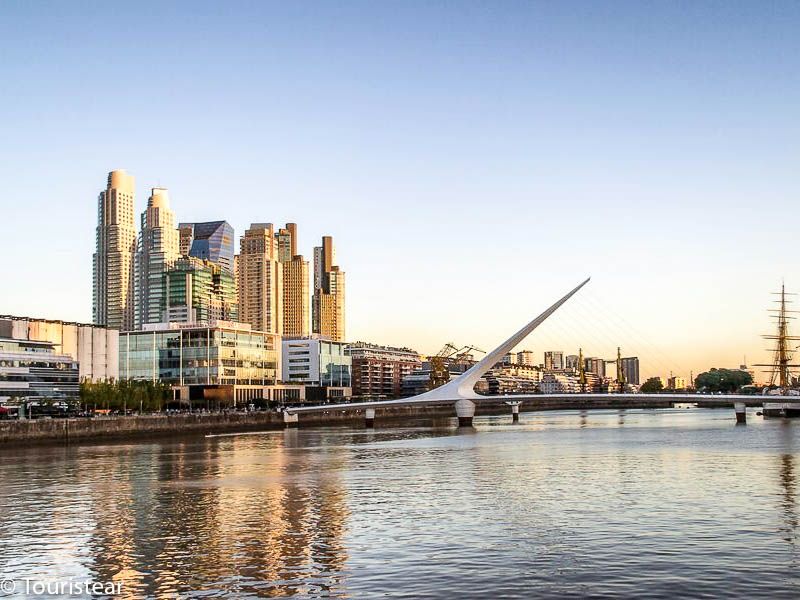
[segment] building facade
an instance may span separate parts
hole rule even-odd
[[[547,372],[542,375],[542,378],[539,384],[539,389],[542,394],[557,394],[576,393],[580,392],[580,384],[577,377],[573,374],[563,373]]]
[[[283,296],[282,289],[283,271],[278,259],[278,243],[271,223],[253,223],[240,240],[240,252],[236,261],[236,281],[239,303],[239,317],[242,322],[249,323],[255,330],[278,334],[283,332]]]
[[[352,385],[352,358],[346,354],[344,343],[323,338],[319,336],[313,336],[309,338],[287,339],[282,340],[282,382],[287,383],[301,383],[306,385],[342,388],[347,388],[349,396]]]
[[[596,357],[590,357],[585,359],[584,364],[585,371],[596,374],[600,379],[606,378],[606,363],[604,359]]]
[[[134,178],[123,170],[109,172],[106,189],[99,193],[96,235],[96,250],[93,256],[93,323],[121,330],[133,329],[134,324],[134,265],[136,250],[136,231],[134,219],[135,185]]]
[[[352,380],[353,396],[365,398],[400,398],[403,390],[403,378],[413,373],[421,368],[422,362],[418,353],[408,348],[401,348],[371,344],[363,342],[356,342],[347,345],[345,349],[346,354],[352,359]]]
[[[55,401],[76,402],[79,397],[79,377],[78,364],[72,357],[56,353],[53,343],[39,341],[10,339],[0,337],[0,404],[17,404],[24,401]]]
[[[283,278],[282,300],[283,312],[282,334],[289,337],[306,337],[310,334],[309,262],[297,253],[297,226],[293,223],[287,223],[285,227],[280,229],[275,235],[278,242],[278,259],[281,265]]]
[[[624,379],[627,384],[639,386],[640,382],[639,359],[638,357],[625,357],[621,359],[621,365]]]
[[[565,369],[579,370],[580,356],[578,355],[566,355],[564,360],[565,364]]]
[[[667,389],[676,391],[683,390],[687,389],[688,385],[686,378],[678,376],[670,376],[667,381]]]
[[[544,366],[545,370],[562,370],[565,368],[564,363],[564,353],[561,351],[546,351],[544,354]]]
[[[191,257],[180,257],[164,275],[165,300],[161,322],[192,323],[215,321],[239,321],[239,312],[234,276],[219,265],[212,262]]]
[[[517,363],[528,366],[536,366],[536,361],[535,356],[533,351],[527,350],[523,350],[517,353]]]
[[[272,333],[253,331],[248,324],[222,321],[211,321],[207,323],[166,323],[145,325],[145,330],[120,333],[119,373],[122,379],[160,380],[188,393],[187,399],[201,400],[208,392],[218,392],[227,402],[236,404],[256,397],[263,398],[264,388],[276,385],[280,376],[280,337]]]
[[[119,378],[118,364],[119,360],[119,330],[94,325],[34,318],[0,315],[0,337],[17,340],[45,342],[52,344],[54,354],[67,356],[78,363],[80,380],[88,379],[92,381],[99,381]]]
[[[166,302],[165,274],[180,256],[179,245],[179,233],[175,224],[175,216],[169,205],[168,191],[163,188],[153,188],[147,206],[141,217],[141,225],[135,263],[135,329],[141,329],[143,324],[163,322],[163,313]]]
[[[312,307],[312,332],[336,341],[341,341],[345,339],[345,274],[335,263],[335,254],[332,237],[325,235],[322,239],[322,245],[314,248],[314,291]]]
[[[517,364],[518,360],[518,354],[511,352],[507,352],[503,357],[501,361],[502,365],[510,365]]]
[[[179,223],[179,247],[181,256],[188,256],[209,261],[220,266],[224,270],[230,274],[234,274],[234,250],[235,240],[233,227],[225,221],[215,221],[211,222],[191,223]]]
[[[485,375],[486,384],[486,393],[490,395],[532,394],[537,393],[542,376],[542,371],[537,367],[516,363],[494,368]]]

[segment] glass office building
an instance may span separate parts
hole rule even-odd
[[[171,323],[158,325],[143,331],[121,332],[120,337],[120,378],[159,381],[178,386],[208,385],[221,386],[258,386],[275,385],[279,377],[280,336],[268,333],[252,331],[247,324],[221,322],[217,321],[205,326]]]
[[[234,261],[234,229],[225,221],[217,221],[213,222],[193,223],[179,223],[179,243],[181,255],[207,260],[219,265],[229,273],[233,273]]]
[[[49,342],[0,338],[0,403],[14,403],[26,400],[38,400],[77,401],[79,397],[79,374],[77,361],[72,357],[55,353],[53,344]]]
[[[191,323],[217,321],[237,321],[239,314],[235,280],[232,274],[227,272],[220,266],[212,262],[191,257],[182,257],[176,261],[175,265],[164,274],[164,293],[163,322]]]

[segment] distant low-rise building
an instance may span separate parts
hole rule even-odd
[[[301,384],[326,388],[326,399],[352,396],[352,359],[345,351],[346,344],[318,336],[305,337],[307,338],[283,339],[282,344],[282,378],[283,383]]]
[[[580,385],[575,375],[569,373],[547,372],[542,375],[542,379],[539,385],[539,388],[542,394],[556,394],[575,393],[580,392]]]
[[[497,366],[484,376],[487,383],[484,393],[489,395],[532,394],[537,393],[542,374],[541,370],[537,367],[519,364]]]
[[[401,393],[402,397],[409,397],[421,394],[432,389],[432,364],[430,360],[423,361],[420,368],[403,377],[402,382],[402,389]],[[472,366],[471,362],[463,363],[448,362],[444,368],[447,369],[448,381],[463,374],[466,370]]]
[[[43,402],[58,401],[73,402],[79,399],[79,374],[78,363],[73,357],[55,352],[55,346],[52,342],[12,339],[0,337],[0,404],[18,404],[25,401],[36,401]]]
[[[685,390],[688,386],[686,378],[678,376],[671,376],[667,382],[667,388],[671,390]]]
[[[99,381],[119,378],[119,331],[97,325],[28,317],[4,315],[0,317],[0,337],[17,340],[39,341],[51,343],[55,354],[71,357],[79,365],[79,378]]]
[[[419,353],[412,349],[378,345],[361,342],[357,342],[346,345],[345,352],[352,360],[352,380],[353,396],[360,397],[378,397],[397,398],[401,396],[403,378],[420,369],[422,364]]]

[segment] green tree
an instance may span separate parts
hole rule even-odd
[[[736,369],[732,369],[712,368],[710,371],[699,374],[695,380],[695,386],[697,390],[701,392],[721,393],[731,393],[735,392],[743,386],[752,385],[752,376],[748,373],[744,371]]]
[[[662,391],[664,386],[660,378],[658,377],[651,377],[642,384],[640,388],[640,393],[656,393]]]

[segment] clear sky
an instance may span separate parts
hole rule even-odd
[[[110,169],[125,168],[137,178],[137,212],[143,210],[150,186],[167,186],[179,221],[228,219],[239,235],[250,222],[299,223],[301,251],[308,257],[321,234],[333,234],[340,264],[348,276],[348,338],[415,347],[426,354],[451,341],[489,349],[588,274],[594,279],[584,293],[523,345],[539,352],[552,348],[610,356],[620,343],[625,354],[640,354],[646,374],[682,373],[767,358],[759,334],[770,328],[765,309],[782,280],[800,292],[797,234],[800,193],[800,5],[796,2],[254,2],[184,3],[16,2],[0,2],[0,209],[4,260],[0,262],[0,313],[91,320],[91,271],[97,196]]]

